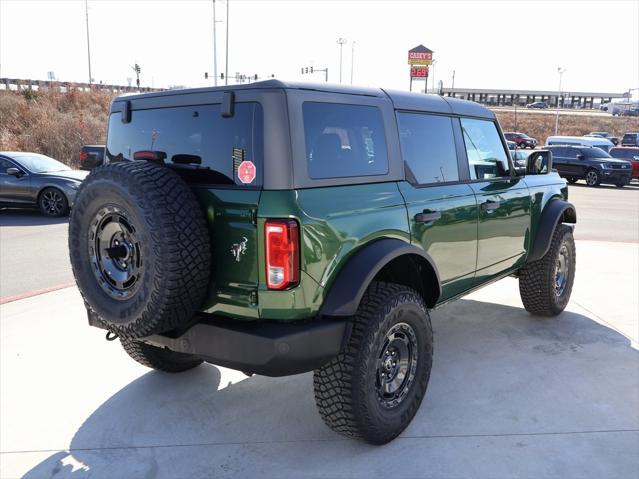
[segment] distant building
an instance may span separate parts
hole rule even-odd
[[[492,106],[512,106],[516,105],[521,106],[538,101],[546,102],[550,107],[557,107],[558,91],[517,90],[493,89],[443,88],[441,93],[446,96],[469,100]],[[587,108],[594,109],[603,104],[611,102],[615,99],[627,98],[628,93],[582,92],[562,91],[559,100],[559,106],[563,108]]]

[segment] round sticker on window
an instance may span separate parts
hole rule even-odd
[[[238,177],[241,183],[246,184],[250,184],[255,180],[256,176],[256,168],[253,162],[249,161],[243,161],[238,168]]]

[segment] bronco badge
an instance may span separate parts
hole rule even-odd
[[[232,248],[230,250],[237,262],[240,262],[241,256],[245,254],[247,250],[247,245],[248,239],[244,236],[243,239],[240,243],[233,244]]]

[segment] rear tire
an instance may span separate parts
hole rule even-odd
[[[401,285],[379,282],[373,282],[364,295],[354,320],[351,336],[345,348],[330,362],[314,373],[314,390],[316,402],[320,415],[329,428],[348,437],[361,438],[372,444],[384,444],[398,436],[408,425],[419,408],[426,391],[432,365],[433,337],[430,319],[424,301],[416,291]]]
[[[153,369],[171,373],[182,372],[191,369],[200,365],[203,361],[196,357],[189,355],[150,345],[139,341],[128,339],[119,339],[124,349],[130,357],[139,363],[145,366]]]
[[[546,255],[539,260],[529,263],[520,270],[519,279],[519,287],[521,299],[526,310],[532,314],[544,316],[556,316],[564,310],[569,301],[574,281],[576,264],[576,250],[571,228],[563,224],[559,224],[555,229],[550,247]]]
[[[623,183],[617,183],[615,186],[619,188],[622,188],[627,184]]]
[[[576,178],[567,178],[568,183],[573,184],[574,184],[579,180]]]

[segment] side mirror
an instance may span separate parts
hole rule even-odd
[[[529,155],[527,159],[526,174],[531,175],[548,174],[552,169],[552,153],[547,150],[536,150]]]
[[[6,172],[7,174],[19,178],[23,175],[22,171],[17,168],[13,167],[11,167],[6,170]]]
[[[584,155],[582,154],[577,154],[576,157],[577,160],[582,160],[584,159]]]

